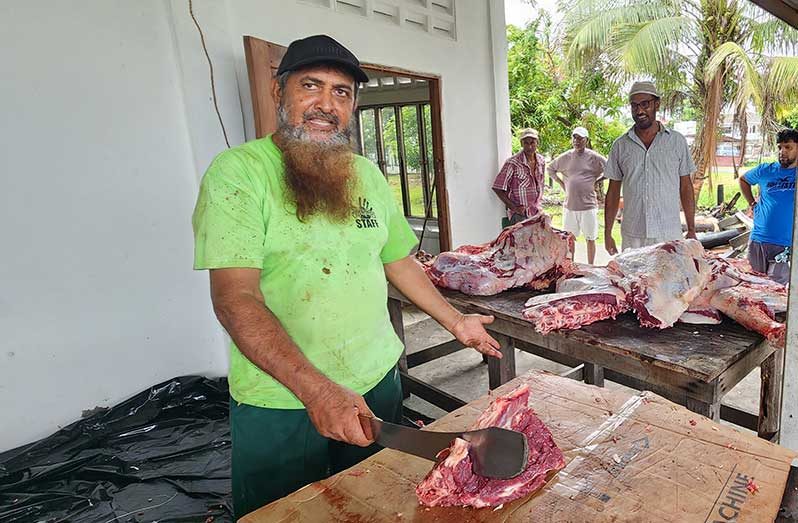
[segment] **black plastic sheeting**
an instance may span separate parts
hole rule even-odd
[[[0,454],[0,523],[39,522],[78,522],[97,523],[130,522],[232,522],[230,459],[229,401],[227,380],[187,376],[164,382],[138,394],[123,403],[80,420],[44,439]],[[4,431],[10,428],[6,419]]]

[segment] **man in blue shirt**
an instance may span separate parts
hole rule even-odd
[[[789,279],[789,268],[785,260],[792,241],[793,217],[796,171],[798,167],[798,130],[786,129],[778,133],[777,139],[778,151],[778,162],[761,164],[744,174],[739,180],[742,194],[748,202],[754,216],[754,226],[749,247],[748,258],[754,270],[767,274],[773,280],[786,284]],[[760,185],[758,198],[752,194],[752,185]]]

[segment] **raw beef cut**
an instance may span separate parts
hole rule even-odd
[[[763,293],[767,293],[766,288],[754,284],[740,283],[741,284],[716,291],[711,300],[710,304],[746,328],[761,334],[777,345],[783,347],[785,342],[786,325],[775,320],[774,308],[768,305],[768,300],[762,297]],[[786,299],[783,307],[786,309]]]
[[[544,334],[560,329],[574,329],[604,319],[613,318],[630,309],[634,309],[642,326],[662,329],[673,325],[675,321],[697,324],[720,324],[724,314],[750,330],[758,332],[777,345],[784,345],[785,327],[774,318],[776,314],[787,310],[787,288],[753,271],[746,261],[720,258],[705,252],[700,243],[694,240],[678,240],[628,251],[614,257],[606,267],[578,266],[573,277],[562,279],[556,285],[557,293],[536,296],[526,301],[523,316],[535,325],[537,331]]]
[[[679,318],[678,322],[689,324],[701,324],[716,325],[722,323],[722,317],[719,310],[711,306],[711,305],[708,301],[705,305],[699,306],[691,304],[687,311],[684,312]]]
[[[501,505],[536,491],[546,483],[549,473],[563,469],[565,462],[563,454],[554,441],[549,430],[528,405],[529,385],[522,385],[505,396],[495,399],[473,424],[471,430],[496,426],[518,431],[526,435],[529,451],[527,467],[518,477],[504,480],[494,479],[476,475],[472,470],[472,463],[469,453],[470,443],[458,438],[440,454],[439,460],[434,467],[416,488],[416,493],[421,504],[429,506],[470,506],[476,508]]]
[[[557,283],[557,293],[537,295],[526,302],[523,316],[534,324],[536,331],[546,334],[554,330],[565,329],[575,329],[605,319],[614,318],[619,314],[629,310],[625,292],[619,286],[620,277],[603,267],[580,266],[575,277],[561,280]]]
[[[535,289],[545,289],[562,277],[573,271],[572,255],[574,248],[574,238],[570,233],[551,228],[549,216],[539,214],[502,231],[494,241],[481,245],[465,245],[454,251],[441,253],[433,260],[421,261],[431,282],[438,286],[456,290],[472,295],[494,295],[511,288],[524,287]]]
[[[636,313],[641,326],[663,329],[672,326],[687,309],[689,305],[701,292],[709,280],[710,268],[704,257],[704,249],[698,240],[689,239],[672,241],[627,251],[614,257],[608,264],[610,271],[623,274],[620,285],[626,292],[628,302]]]
[[[786,287],[765,277],[753,271],[746,260],[726,259],[707,254],[706,258],[711,268],[710,279],[698,297],[691,302],[687,311],[679,318],[679,322],[695,324],[717,324],[721,323],[722,318],[719,310],[711,304],[712,297],[720,290],[736,286],[744,282],[751,287],[746,293],[747,299],[751,299],[761,301],[774,313],[786,311],[787,292]],[[735,315],[738,308],[726,308]],[[727,292],[726,301],[731,297]],[[733,318],[732,314],[726,314]]]

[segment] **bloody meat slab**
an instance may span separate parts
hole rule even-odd
[[[501,505],[537,491],[546,483],[549,473],[563,469],[565,462],[563,454],[554,441],[549,430],[528,405],[530,390],[525,383],[506,395],[496,398],[474,423],[470,430],[492,427],[501,427],[521,432],[526,435],[529,451],[527,466],[521,474],[514,478],[502,480],[488,478],[475,474],[472,470],[472,463],[469,453],[470,443],[458,438],[439,455],[439,460],[416,489],[419,501],[425,506],[469,506],[477,508]]]

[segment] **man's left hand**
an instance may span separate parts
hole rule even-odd
[[[459,342],[468,347],[473,348],[479,352],[486,355],[501,358],[500,345],[496,340],[487,333],[484,326],[493,322],[495,317],[475,314],[462,315],[450,330]]]
[[[693,229],[693,231],[688,230],[686,234],[686,238],[689,239],[697,239],[696,234],[696,233]]]

